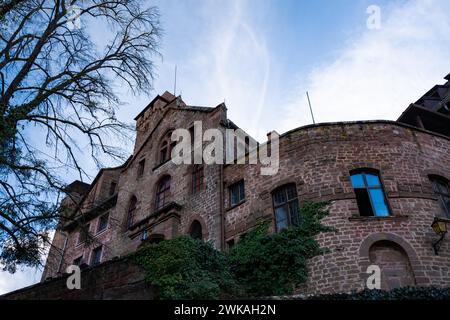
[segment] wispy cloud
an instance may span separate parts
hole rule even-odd
[[[398,7],[381,8],[382,28],[378,30],[368,30],[349,43],[340,53],[337,59],[313,70],[303,79],[299,80],[298,88],[294,91],[300,95],[293,95],[284,101],[285,119],[278,125],[282,132],[311,122],[306,100],[305,91],[309,90],[317,122],[374,119],[396,119],[409,104],[417,99],[450,71],[450,27],[447,15],[450,10],[450,3],[446,1],[410,1]]]
[[[245,129],[254,135],[259,135],[259,121],[265,102],[270,71],[270,57],[264,37],[258,33],[249,16],[252,11],[248,7],[248,2],[240,1],[227,1],[221,10],[217,10],[217,4],[208,1],[203,3],[202,14],[208,22],[208,30],[199,35],[193,49],[189,52],[182,53],[187,56],[179,67],[180,72],[179,79],[180,83],[179,87],[185,100],[189,103],[206,105],[215,105],[225,101],[229,109],[229,116],[239,124],[245,125]]]

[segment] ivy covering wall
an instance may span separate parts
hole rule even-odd
[[[300,211],[301,225],[272,235],[268,233],[269,222],[262,222],[250,231],[233,247],[228,254],[217,250],[210,244],[184,236],[154,244],[145,246],[132,255],[132,259],[146,269],[146,280],[154,286],[160,299],[208,299],[250,297],[256,297],[291,294],[296,286],[305,282],[308,276],[307,261],[313,257],[322,253],[325,249],[321,248],[315,238],[320,232],[333,231],[321,223],[322,218],[328,214],[329,203],[305,203]]]

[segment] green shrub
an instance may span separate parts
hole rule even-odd
[[[159,299],[215,299],[225,297],[229,295],[235,296],[240,294],[237,292],[238,286],[235,282],[233,276],[229,270],[226,256],[221,252],[213,248],[211,244],[196,240],[188,236],[182,236],[180,237],[158,243],[145,246],[132,255],[132,259],[140,265],[144,267],[147,273],[146,280],[154,286],[157,291],[157,295]]]
[[[150,244],[140,249],[131,256],[134,261],[145,268],[147,274],[145,279],[155,287],[158,298],[163,299],[208,299],[264,296],[290,294],[297,285],[303,283],[307,277],[307,260],[323,252],[314,238],[319,232],[332,230],[321,224],[320,220],[328,214],[328,203],[305,203],[300,212],[301,226],[269,235],[267,222],[259,224],[237,243],[228,255],[213,248],[211,244],[196,240],[188,236],[184,236],[154,244]]]
[[[283,295],[291,294],[295,287],[306,281],[308,275],[307,260],[323,252],[318,243],[314,238],[318,233],[332,230],[321,224],[321,219],[328,214],[328,203],[313,203],[309,202],[304,204],[300,211],[301,225],[275,234],[268,234],[268,222],[262,223],[245,235],[233,248],[229,254],[231,269],[237,279],[244,287],[248,296],[260,296]]]

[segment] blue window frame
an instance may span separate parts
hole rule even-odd
[[[371,171],[359,171],[351,175],[351,180],[356,196],[358,206],[361,216],[389,216],[390,212],[382,185],[378,173]]]

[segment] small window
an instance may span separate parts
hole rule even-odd
[[[116,191],[117,183],[115,182],[111,182],[110,187],[109,194],[110,196],[114,195]]]
[[[197,164],[193,166],[192,179],[192,191],[194,194],[199,192],[199,191],[203,190],[204,186],[204,169],[203,165],[199,165]]]
[[[202,240],[203,237],[202,232],[202,227],[199,221],[198,220],[194,220],[191,225],[190,230],[190,236],[194,239]]]
[[[450,218],[450,184],[446,179],[439,177],[431,177],[431,180],[433,185],[433,189],[435,193],[438,197],[439,199],[440,205],[444,213]]]
[[[102,255],[102,246],[99,246],[92,251],[91,264],[92,265],[94,266],[100,264]]]
[[[138,170],[137,175],[138,178],[143,176],[145,168],[145,159],[143,159],[139,162],[138,166]]]
[[[164,141],[160,149],[160,163],[162,163],[166,162],[169,158],[169,147],[167,142],[165,141]]]
[[[230,195],[230,202],[231,206],[234,206],[244,201],[245,199],[245,189],[244,180],[242,180],[237,183],[234,184],[229,187]]]
[[[97,233],[102,231],[106,229],[108,225],[109,215],[108,213],[100,217],[98,222]]]
[[[160,163],[158,164],[163,164],[171,159],[171,154],[173,149],[176,145],[177,143],[176,141],[172,141],[172,135],[173,131],[169,131],[163,138],[161,141],[159,151],[159,159],[156,160]]]
[[[74,258],[73,265],[80,266],[82,263],[83,256],[81,256],[79,257],[75,259]]]
[[[163,208],[169,201],[170,191],[170,184],[171,180],[170,176],[164,176],[160,181],[157,186],[156,195],[156,199],[155,204],[156,210]]]
[[[351,175],[351,181],[354,189],[359,210],[361,216],[389,216],[390,212],[387,203],[382,185],[378,174],[374,171],[359,171]]]
[[[143,231],[141,235],[141,241],[146,241],[148,239],[149,233],[148,235],[148,231],[147,229]]]
[[[135,214],[137,203],[137,198],[134,196],[131,197],[129,204],[127,218],[127,229],[131,227],[132,226],[134,222]]]
[[[88,238],[90,228],[90,224],[86,224],[84,227],[83,226],[79,232],[78,239],[77,245],[85,242]]]
[[[279,188],[272,193],[272,196],[274,211],[276,228],[277,232],[281,231],[290,227],[291,226],[299,226],[300,224],[299,207],[296,186],[295,184],[288,184],[290,185],[283,186]]]

